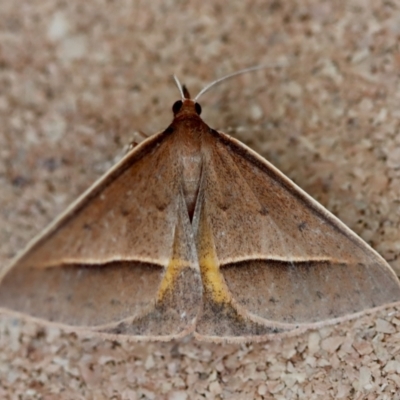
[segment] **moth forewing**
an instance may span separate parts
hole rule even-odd
[[[291,324],[296,327],[300,324],[318,323],[322,320],[334,319],[399,300],[400,290],[399,282],[394,272],[384,259],[338,219],[303,191],[267,161],[238,141],[220,133],[216,137],[223,145],[213,147],[215,153],[206,166],[218,171],[218,190],[205,190],[205,197],[210,196],[209,204],[221,204],[224,211],[223,219],[216,208],[210,207],[210,218],[216,245],[222,273],[233,297],[251,313],[272,321]],[[229,190],[224,190],[225,181],[229,186]],[[220,193],[226,193],[225,202]],[[240,230],[236,229],[238,225],[236,221],[240,221]],[[212,198],[213,194],[218,195],[218,200]],[[237,238],[231,242],[227,238]]]
[[[202,312],[198,319],[195,335],[201,339],[222,337],[231,340],[253,340],[286,333],[304,327],[315,327],[323,323],[330,323],[354,316],[365,310],[397,301],[400,297],[400,288],[398,280],[388,264],[372,249],[335,217],[264,159],[238,141],[220,132],[208,131],[203,134],[204,161],[197,206],[193,223],[197,238],[199,262],[204,287]]]
[[[166,322],[161,323],[163,313],[160,309],[161,301],[157,301],[164,276],[172,261],[174,248],[174,233],[180,231],[180,245],[190,249],[193,244],[187,244],[189,221],[182,221],[182,197],[180,185],[179,170],[176,166],[178,155],[170,153],[179,150],[169,145],[172,136],[167,131],[151,137],[136,147],[76,201],[20,255],[4,270],[0,290],[0,306],[64,325],[70,325],[85,329],[97,329],[114,330],[123,333],[122,327],[125,320],[130,317],[131,328],[128,334],[155,337],[165,336]],[[195,288],[189,293],[181,296],[181,302],[191,296],[199,303],[198,295],[201,285],[196,276],[186,277]],[[181,309],[179,315],[186,314],[180,320],[190,324],[194,318],[193,311]],[[179,324],[171,318],[169,337],[174,335]],[[192,254],[190,260],[186,257],[188,267],[194,262]],[[134,320],[139,321],[143,326],[134,328]],[[157,169],[157,174],[148,174],[152,167]],[[144,320],[149,319],[157,319],[158,325]],[[182,287],[186,282],[180,282],[177,287]],[[173,283],[183,278],[178,276]],[[170,311],[164,306],[164,313]],[[180,255],[181,262],[186,258]]]

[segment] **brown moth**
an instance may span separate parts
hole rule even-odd
[[[267,161],[239,141],[211,128],[200,118],[201,108],[196,101],[209,85],[192,101],[187,90],[178,83],[182,98],[173,105],[174,119],[168,128],[137,145],[116,165],[92,186],[0,273],[0,306],[2,310],[58,324],[70,329],[137,340],[167,340],[193,333],[199,340],[261,340],[354,317],[364,311],[400,300],[400,282],[384,259],[341,222]]]

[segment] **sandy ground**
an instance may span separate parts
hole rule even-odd
[[[280,65],[234,79],[206,94],[201,101],[205,122],[236,137],[258,151],[338,217],[379,252],[400,275],[400,110],[400,54],[398,44],[400,33],[400,1],[296,1],[296,6],[283,1],[182,2],[178,1],[91,1],[1,0],[0,13],[0,265],[5,265],[23,246],[120,157],[138,130],[150,134],[165,128],[171,119],[171,106],[179,96],[170,76],[175,73],[194,93],[214,79],[248,66],[266,64]],[[170,343],[123,343],[85,338],[2,315],[0,322],[0,399],[217,399],[395,399],[400,385],[400,307],[392,306],[348,322],[306,333],[284,341],[244,345],[199,343],[190,338]]]

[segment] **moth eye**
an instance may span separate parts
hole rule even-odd
[[[180,100],[179,100],[175,102],[172,108],[172,110],[175,116],[178,112],[179,112],[183,104],[184,103]]]
[[[201,105],[199,103],[195,103],[195,110],[198,115],[200,115],[202,111]]]

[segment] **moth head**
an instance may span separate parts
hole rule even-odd
[[[207,85],[197,94],[192,101],[188,90],[187,90],[186,86],[181,84],[176,75],[173,75],[173,77],[181,95],[181,100],[175,102],[172,108],[175,118],[179,114],[195,114],[200,115],[202,110],[200,104],[196,102],[202,95],[212,88],[229,79],[242,74],[266,68],[274,67],[275,66],[261,65],[262,66],[257,66],[243,69],[231,74],[225,76],[212,82]]]
[[[200,104],[190,99],[184,99],[183,101],[181,100],[176,101],[173,105],[172,110],[175,118],[178,114],[190,113],[192,114],[193,112],[200,116],[202,109]]]
[[[181,95],[181,100],[176,101],[173,106],[172,109],[175,118],[179,114],[191,114],[196,113],[194,114],[200,115],[202,110],[201,105],[194,100],[192,100],[189,92],[186,86],[181,84],[177,77],[174,74],[174,78]]]

